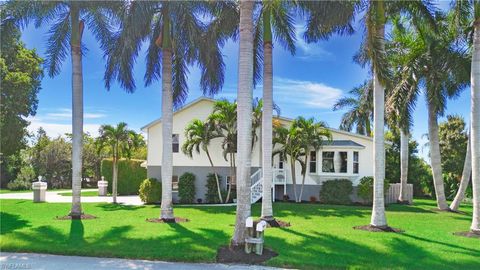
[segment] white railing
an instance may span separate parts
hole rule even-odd
[[[251,203],[255,203],[256,202],[262,197],[263,187],[263,183],[262,170],[260,169],[258,169],[255,173],[251,175],[251,181],[252,185],[251,186]]]

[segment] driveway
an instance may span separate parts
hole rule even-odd
[[[49,202],[64,203],[68,203],[72,202],[72,196],[63,196],[59,193],[67,193],[72,192],[67,190],[61,191],[50,191],[46,190],[46,201]],[[33,192],[24,192],[22,193],[12,193],[0,194],[0,199],[16,199],[33,200]],[[117,196],[117,202],[128,205],[143,205],[143,203],[137,195],[133,195],[131,196]],[[82,196],[81,199],[82,202],[89,203],[112,202],[112,197],[88,196]],[[82,192],[91,191],[95,191],[98,189],[82,189]]]
[[[62,270],[67,269],[71,270],[100,269],[105,270],[109,269],[144,270],[155,270],[159,269],[166,270],[196,270],[200,269],[231,270],[275,269],[275,268],[260,266],[238,265],[214,264],[181,263],[175,262],[154,261],[110,258],[85,257],[52,255],[31,253],[12,253],[2,252],[0,255],[0,269],[21,269],[44,270]]]

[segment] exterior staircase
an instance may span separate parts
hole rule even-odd
[[[252,182],[251,189],[251,202],[252,204],[256,202],[262,198],[263,182],[262,170],[260,169],[258,169],[255,173],[251,175],[251,184]]]

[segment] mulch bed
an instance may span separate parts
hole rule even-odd
[[[271,220],[265,220],[267,223],[267,227],[279,227],[281,228],[285,227],[289,227],[292,225],[288,222],[286,222],[278,219],[275,219]],[[255,224],[259,222],[262,220],[258,220],[254,222],[256,223]]]
[[[471,238],[475,238],[480,239],[480,233],[475,233],[471,231],[468,231],[464,232],[460,232],[452,233],[457,236],[461,236]]]
[[[150,218],[146,219],[147,222],[158,223],[178,223],[189,222],[190,220],[185,218],[177,217],[173,218],[175,219],[170,219],[154,218]]]
[[[63,216],[56,216],[55,220],[84,220],[91,219],[95,219],[98,217],[91,215],[87,214],[83,214],[79,217],[80,216],[73,216],[73,217],[69,215]]]
[[[388,226],[384,227],[380,227],[369,225],[365,225],[361,226],[354,226],[353,229],[359,230],[363,230],[373,232],[387,232],[400,233],[405,232],[402,230],[397,228],[393,228]]]
[[[278,256],[278,253],[264,247],[262,255],[258,255],[253,252],[249,254],[245,253],[244,246],[238,246],[234,247],[228,246],[222,246],[217,250],[216,262],[221,263],[230,263],[253,264],[261,264],[274,257]]]

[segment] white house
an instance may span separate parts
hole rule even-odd
[[[373,158],[373,139],[369,137],[335,129],[329,128],[332,135],[332,142],[323,146],[317,151],[312,150],[308,163],[303,200],[309,200],[310,196],[318,198],[321,187],[323,181],[334,179],[350,179],[354,186],[358,185],[360,179],[364,176],[373,176],[372,162]],[[185,140],[184,129],[191,120],[195,119],[206,120],[211,113],[215,100],[203,97],[185,105],[174,113],[173,118],[173,189],[176,193],[179,176],[186,172],[190,172],[196,175],[196,190],[197,198],[204,199],[206,178],[208,174],[213,172],[205,152],[194,153],[193,159],[182,153],[181,146]],[[147,163],[148,177],[161,178],[162,134],[161,118],[143,126],[142,131],[146,132],[148,137],[148,150]],[[292,180],[289,161],[280,160],[279,156],[275,156],[273,160],[274,174],[274,199],[282,199],[285,193],[293,199]],[[217,173],[223,177],[222,188],[226,189],[232,174],[229,161],[225,160],[222,153],[221,138],[213,140],[209,148]],[[252,185],[258,187],[261,177],[261,151],[259,138],[252,151]],[[299,189],[302,180],[300,166],[297,161],[296,170],[296,178]],[[292,119],[280,117],[276,119],[282,124],[288,126]],[[260,199],[258,193],[251,196],[253,201]]]

